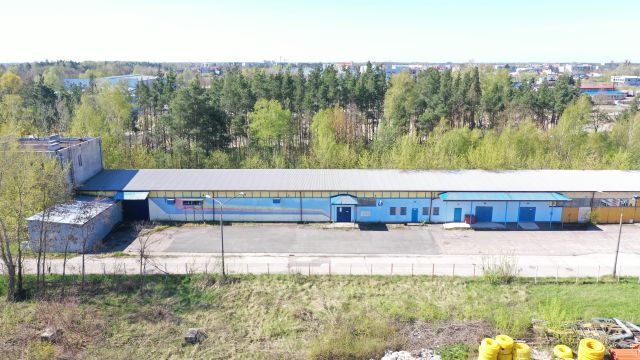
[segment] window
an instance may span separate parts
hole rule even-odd
[[[423,207],[422,210],[422,215],[424,216],[428,216],[429,214],[429,207]]]
[[[279,204],[281,203],[281,199],[279,198],[273,198],[272,200],[273,204]]]
[[[390,207],[389,210],[390,210],[389,214],[392,215],[396,215],[396,207]]]
[[[183,206],[202,206],[203,202],[202,200],[185,200],[182,202]]]
[[[437,216],[439,215],[439,207],[433,207],[432,210],[432,215]]]
[[[173,198],[167,198],[166,200],[167,204],[171,205],[175,204],[175,199]]]
[[[363,198],[358,198],[358,206],[376,206],[376,199],[371,197],[367,197]]]
[[[400,215],[406,215],[407,213],[407,208],[405,207],[401,207],[400,210]]]

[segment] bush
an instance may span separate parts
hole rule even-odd
[[[510,284],[516,279],[520,272],[518,267],[517,258],[512,254],[506,254],[508,255],[488,256],[483,257],[483,272],[485,280],[494,285],[501,284]]]

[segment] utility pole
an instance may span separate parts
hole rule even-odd
[[[621,239],[622,225],[623,217],[623,213],[621,213],[620,216],[619,228],[619,232],[617,242],[617,244],[615,256],[613,271],[613,276],[615,279],[617,272],[617,267],[619,251]]]
[[[245,197],[245,192],[241,192],[224,202],[224,203],[220,201],[209,195],[205,195],[206,198],[210,198],[213,202],[218,203],[220,207],[220,222],[221,248],[221,262],[222,268],[221,270],[223,279],[227,278],[226,277],[225,263],[224,254],[224,234],[223,230],[224,226],[223,219],[224,205],[230,201],[238,197]],[[215,206],[212,207],[215,209]]]

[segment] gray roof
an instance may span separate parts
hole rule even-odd
[[[103,200],[99,201],[85,200],[77,200],[67,203],[60,204],[48,209],[48,214],[44,218],[45,222],[52,223],[57,223],[77,225],[81,225],[85,224],[98,215],[113,206],[115,202]],[[28,218],[29,221],[42,221],[44,216],[43,211]]]
[[[110,191],[322,191],[496,191],[567,192],[601,191],[640,192],[640,171],[600,170],[520,170],[498,171],[472,170],[377,170],[351,169],[142,169],[140,170],[105,170],[88,181],[79,190]]]

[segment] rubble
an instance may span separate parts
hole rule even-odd
[[[185,342],[189,344],[194,344],[202,342],[206,337],[206,334],[202,328],[189,328],[185,336]]]
[[[441,360],[440,355],[437,355],[434,350],[428,349],[421,349],[418,356],[413,356],[410,352],[406,351],[388,351],[380,360]]]
[[[61,329],[56,329],[52,328],[48,327],[50,328],[45,328],[45,329],[40,335],[41,342],[42,341],[54,343],[60,340],[62,333],[63,333]]]

